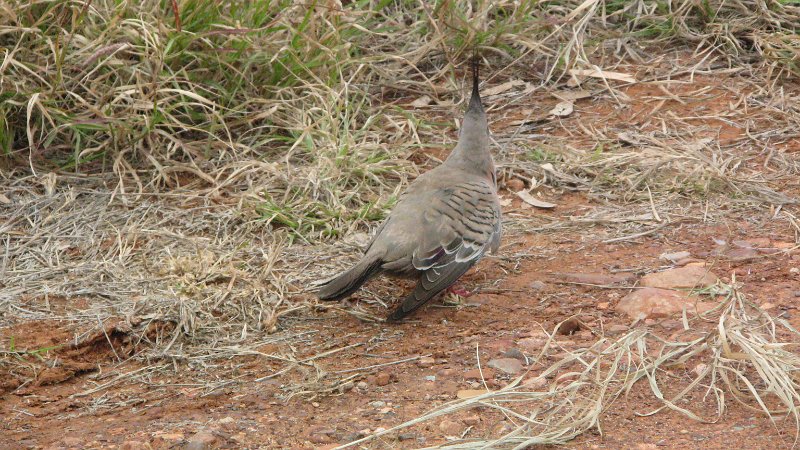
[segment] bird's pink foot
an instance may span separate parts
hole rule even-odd
[[[461,286],[453,285],[453,286],[448,287],[447,292],[464,298],[467,298],[473,295],[473,292],[468,291],[468,290]]]

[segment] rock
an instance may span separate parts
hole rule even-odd
[[[398,435],[398,440],[402,441],[413,440],[411,439],[416,439],[417,435],[414,433],[402,433]]]
[[[444,368],[437,371],[437,375],[443,377],[450,377],[458,373],[458,371],[457,370],[453,368],[447,367],[448,368]]]
[[[512,358],[496,358],[498,359],[493,359],[488,362],[489,366],[496,369],[508,374],[516,374],[520,372],[523,368],[522,363],[518,359]]]
[[[444,419],[439,425],[439,429],[447,436],[460,436],[462,431],[462,425],[452,420],[448,419]]]
[[[374,408],[382,408],[386,406],[386,404],[384,401],[376,400],[377,401],[370,402],[369,405]]]
[[[508,358],[512,358],[520,360],[523,364],[527,364],[528,360],[524,353],[517,348],[511,348],[504,353],[503,356]]]
[[[359,381],[356,385],[356,388],[361,391],[366,391],[368,388],[368,383],[367,383],[363,381]]]
[[[800,268],[796,267],[793,267],[789,269],[789,271],[790,273],[795,274],[800,273]]]
[[[417,359],[417,364],[419,367],[426,368],[433,366],[436,362],[434,358],[430,357],[423,357],[418,360]]]
[[[553,273],[552,276],[567,282],[598,285],[611,285],[634,280],[634,276],[630,273],[618,274],[590,273]]]
[[[462,421],[465,425],[470,426],[474,426],[480,423],[480,416],[476,414],[471,414],[473,415],[466,416]]]
[[[205,450],[211,448],[217,440],[217,437],[213,434],[205,430],[201,430],[188,439],[187,444],[183,447],[187,450]]]
[[[223,425],[227,425],[235,423],[236,421],[233,417],[229,416],[227,416],[219,420],[219,423]]]
[[[521,180],[517,178],[513,178],[506,181],[506,187],[508,191],[517,193],[525,188],[525,183]]]
[[[483,374],[483,379],[492,379],[495,375],[495,371],[491,368],[484,367],[480,370],[476,368],[465,372],[463,376],[465,380],[482,380],[481,374],[481,370]]]
[[[557,333],[563,335],[571,335],[580,330],[581,326],[580,321],[576,318],[572,318],[568,319],[561,323],[557,329]]]
[[[705,262],[701,260],[694,258],[685,258],[675,262],[676,267],[677,266],[683,266],[692,265],[704,267],[705,266]]]
[[[693,260],[684,264],[685,266],[694,267],[707,267],[707,263],[705,261],[697,260]]]
[[[526,379],[523,383],[523,386],[533,389],[541,389],[546,386],[548,382],[546,378],[538,376]]]
[[[321,434],[314,433],[310,434],[309,439],[312,443],[319,444],[326,444],[331,442],[332,441],[331,437],[325,434]]]
[[[800,297],[800,290],[798,290],[793,292],[794,297]]]
[[[682,312],[684,308],[694,313],[696,307],[699,312],[704,312],[714,306],[705,303],[697,302],[697,298],[673,290],[654,288],[653,287],[635,290],[620,300],[616,308],[616,312],[628,315],[632,320],[642,320],[650,318],[666,318],[673,314]]]
[[[602,310],[606,310],[610,307],[610,303],[608,302],[601,302],[597,304],[597,309]]]
[[[733,261],[747,261],[759,256],[759,252],[755,249],[751,248],[736,248],[728,250],[724,255],[729,259]]]
[[[181,433],[164,433],[157,436],[158,437],[166,441],[170,441],[174,442],[183,440],[185,436]]]
[[[671,269],[661,272],[648,274],[640,280],[640,285],[644,287],[672,289],[681,288],[703,288],[714,285],[719,280],[716,275],[702,267],[693,266],[689,266]]]
[[[380,372],[374,376],[374,384],[378,386],[384,386],[388,385],[391,380],[391,375],[387,372]]]
[[[691,253],[687,251],[678,251],[680,252],[664,253],[659,256],[660,259],[669,261],[673,263],[676,263],[684,259],[691,257]]]
[[[77,437],[66,437],[62,439],[62,442],[65,446],[70,447],[83,447],[86,443],[84,439]]]
[[[457,391],[456,396],[459,399],[467,399],[479,396],[487,393],[488,391],[485,389],[466,389]]]
[[[530,282],[529,288],[532,290],[539,291],[544,289],[548,286],[543,282],[538,280],[531,283]]]
[[[774,309],[775,307],[775,305],[769,302],[766,302],[762,304],[761,303],[760,308],[763,310],[767,310]]]
[[[692,371],[696,374],[694,375],[700,376],[704,374],[704,372],[708,369],[708,365],[707,365],[703,363],[699,363],[701,364],[697,364]]]
[[[129,440],[130,441],[125,441],[120,445],[119,450],[147,450],[151,448],[143,442],[139,441],[135,441]]]

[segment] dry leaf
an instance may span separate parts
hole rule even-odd
[[[540,200],[535,197],[528,192],[523,190],[516,193],[524,202],[530,205],[538,208],[547,209],[552,209],[558,205]]]
[[[544,170],[548,172],[554,173],[556,172],[553,165],[550,163],[544,163],[546,164],[541,164],[540,167]]]
[[[430,104],[432,100],[430,96],[426,95],[423,96],[415,100],[410,105],[417,108],[426,106]]]
[[[505,92],[515,87],[524,86],[528,83],[521,80],[511,80],[501,84],[484,90],[483,95],[488,96],[497,95]]]
[[[467,389],[465,390],[459,390],[457,393],[457,398],[462,399],[467,399],[479,396],[491,392],[484,389]]]
[[[570,115],[574,110],[574,106],[572,102],[568,101],[564,101],[557,104],[548,114],[559,117],[565,117]]]
[[[594,69],[570,69],[570,74],[577,77],[590,77],[621,81],[635,84],[636,80],[632,75],[618,72],[605,71]]]
[[[0,203],[6,204],[7,205],[11,204],[11,200],[6,196],[4,194],[0,193]]]

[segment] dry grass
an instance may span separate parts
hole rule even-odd
[[[148,339],[149,350],[134,357],[160,370],[165,362],[190,361],[208,391],[233,380],[210,381],[220,360],[258,354],[281,366],[275,374],[298,368],[308,372],[308,383],[289,389],[289,395],[333,393],[351,380],[349,373],[320,381],[312,359],[258,352],[262,345],[277,341],[310,345],[305,334],[293,332],[294,319],[319,307],[308,293],[314,281],[334,273],[368,237],[367,231],[383,217],[407,182],[435,161],[439,147],[452,144],[464,93],[460,63],[477,48],[485,60],[486,88],[517,80],[529,84],[487,97],[503,183],[519,177],[531,188],[582,191],[603,205],[583,217],[558,222],[513,212],[506,216],[509,233],[552,232],[568,227],[601,226],[610,240],[689,220],[711,222],[754,208],[768,209],[800,233],[793,190],[800,165],[788,148],[800,125],[796,94],[782,86],[798,77],[798,5],[778,1],[636,2],[607,1],[511,2],[441,2],[433,6],[413,2],[296,3],[181,1],[124,2],[22,1],[0,6],[0,266],[0,324],[56,319],[82,326],[78,340],[94,334],[107,322],[122,318],[141,336],[151,323],[172,324]],[[769,386],[785,406],[796,412],[796,385],[784,375],[798,365],[794,356],[772,345],[773,333],[735,294],[723,314],[722,333],[689,343],[658,342],[656,337],[637,330],[617,342],[605,341],[562,362],[580,375],[545,392],[529,392],[517,385],[431,414],[482,404],[505,409],[504,399],[538,400],[527,410],[502,409],[521,422],[518,430],[495,443],[513,447],[524,442],[561,442],[596,426],[600,412],[635,379],[648,379],[656,390],[661,368],[691,354],[710,360],[705,382],[750,404]],[[613,71],[635,76],[637,83],[663,87],[663,94],[646,99],[647,108],[629,122],[606,122],[603,128],[572,127],[549,115],[551,93],[588,91],[590,103],[624,111],[632,104],[623,80],[571,77],[571,69]],[[687,113],[667,111],[667,100],[685,104],[720,97],[727,88],[733,107],[707,114],[720,122],[712,127]],[[725,76],[717,92],[679,90],[689,79]],[[50,298],[89,299],[87,309],[64,310],[51,306]],[[543,422],[529,422],[542,400],[557,407],[540,413]],[[567,408],[566,396],[577,394],[587,401],[581,408]],[[746,131],[744,136],[722,140],[725,125]],[[356,307],[346,312],[373,321],[370,312]],[[639,366],[621,363],[636,356]]]
[[[730,396],[749,409],[769,416],[778,426],[786,418],[795,423],[796,436],[800,435],[800,385],[795,374],[800,368],[800,355],[791,350],[800,334],[783,319],[775,319],[751,302],[734,286],[718,286],[723,297],[715,311],[696,318],[684,318],[685,333],[672,340],[666,340],[644,328],[635,329],[617,339],[602,337],[589,347],[572,351],[554,364],[546,363],[547,356],[562,349],[556,344],[556,329],[531,365],[537,373],[523,374],[502,389],[447,403],[419,417],[338,448],[355,446],[447,414],[481,407],[500,412],[514,425],[508,433],[489,440],[472,439],[458,440],[434,448],[465,449],[501,448],[522,449],[535,445],[565,443],[590,430],[596,430],[602,434],[601,418],[604,411],[640,383],[646,383],[652,393],[664,406],[653,411],[637,411],[643,415],[655,414],[664,409],[670,409],[698,421],[714,422],[722,416],[726,407],[726,397]],[[717,411],[716,417],[703,417],[691,410],[698,397],[714,399]],[[711,332],[698,332],[698,321],[714,321],[718,326]],[[692,402],[683,401],[686,397],[693,398]],[[546,389],[536,388],[544,383]]]

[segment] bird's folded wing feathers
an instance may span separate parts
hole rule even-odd
[[[423,215],[420,244],[413,253],[412,263],[415,269],[424,271],[434,268],[440,269],[451,264],[474,264],[497,239],[500,232],[500,210],[494,190],[488,182],[482,181],[467,182],[434,191],[430,196],[423,210]]]
[[[487,182],[475,181],[437,190],[429,197],[423,211],[423,215],[420,244],[414,252],[412,262],[414,268],[423,272],[415,289],[387,319],[397,321],[418,308],[438,293],[450,286],[476,263],[489,247],[499,240],[500,226],[500,209],[494,190]]]

